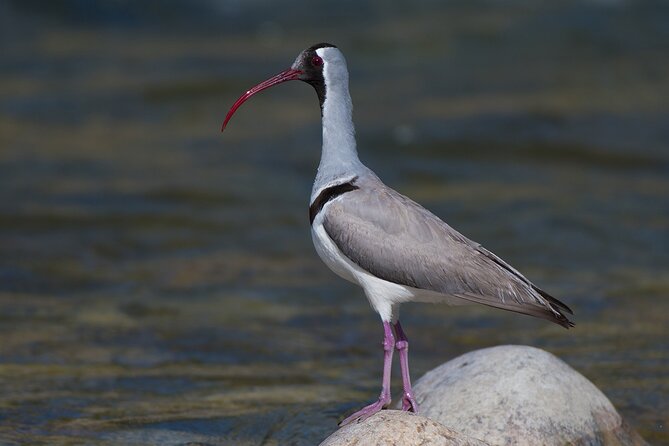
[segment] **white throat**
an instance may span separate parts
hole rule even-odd
[[[337,48],[327,47],[318,49],[317,54],[324,60],[323,71],[325,86],[325,98],[322,109],[322,136],[323,140],[321,158],[316,178],[312,192],[312,200],[317,196],[319,191],[328,185],[335,184],[341,179],[348,179],[368,169],[360,161],[357,154],[355,135],[355,131],[352,118],[352,104],[348,84],[349,78],[346,62],[342,53]]]

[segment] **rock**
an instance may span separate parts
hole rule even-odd
[[[345,426],[335,432],[322,442],[320,446],[454,446],[490,446],[486,443],[475,439],[469,438],[425,417],[407,412],[395,410],[384,410],[359,423],[353,423]]]
[[[414,389],[420,408],[420,414],[468,436],[484,440],[492,445],[647,445],[645,441],[625,423],[605,395],[588,380],[554,355],[536,348],[524,346],[500,346],[467,353],[448,362],[427,373],[415,383]]]

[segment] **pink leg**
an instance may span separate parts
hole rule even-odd
[[[397,340],[395,347],[398,351],[400,359],[400,363],[403,385],[402,410],[418,413],[418,406],[411,385],[408,358],[408,340],[398,320],[394,325]]]
[[[383,343],[384,355],[382,389],[378,401],[367,406],[348,417],[339,424],[341,427],[354,421],[361,421],[376,413],[389,405],[391,401],[390,386],[391,370],[393,353],[393,349],[395,342],[390,323],[384,321],[384,339]]]

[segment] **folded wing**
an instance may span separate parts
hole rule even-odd
[[[567,306],[538,288],[516,270],[494,254],[459,233],[417,203],[378,182],[364,185],[359,189],[345,194],[330,203],[324,209],[323,227],[344,255],[364,269],[384,280],[482,304],[546,319],[566,327],[574,326],[564,313],[573,314]]]

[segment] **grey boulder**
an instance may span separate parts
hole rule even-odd
[[[456,358],[427,373],[415,383],[414,389],[420,408],[420,414],[472,438],[484,440],[492,445],[563,445],[567,444],[586,445],[646,445],[645,441],[627,425],[604,394],[588,380],[564,362],[548,352],[533,347],[505,345],[474,351]]]
[[[491,446],[484,442],[464,436],[434,421],[422,416],[396,410],[384,410],[358,423],[352,423],[343,427],[335,432],[322,442],[320,446],[454,446]]]

